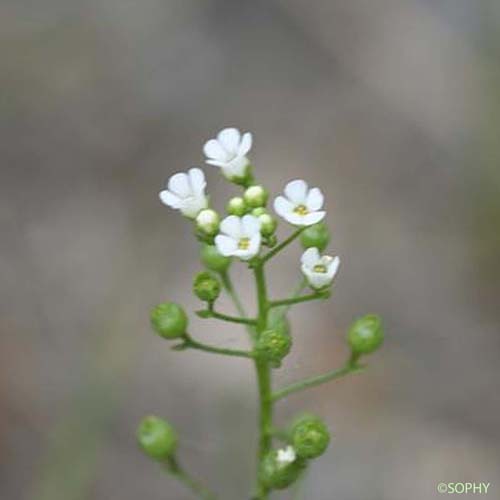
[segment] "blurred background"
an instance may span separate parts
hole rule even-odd
[[[183,304],[190,312],[193,335],[210,343],[245,347],[244,331],[194,317],[199,302],[191,295],[191,278],[201,268],[190,227],[182,217],[160,204],[157,194],[172,173],[203,163],[202,144],[226,125],[254,133],[252,158],[258,178],[276,195],[288,180],[301,176],[325,191],[332,239],[331,250],[344,262],[332,302],[297,306],[292,313],[295,349],[275,376],[276,387],[341,365],[347,353],[343,337],[350,322],[358,315],[375,311],[384,317],[387,336],[384,349],[370,358],[368,372],[293,396],[277,405],[277,418],[282,424],[302,410],[316,412],[327,421],[335,437],[327,453],[314,464],[294,498],[321,500],[416,500],[438,498],[437,482],[490,481],[489,498],[500,498],[500,371],[498,359],[500,351],[500,3],[494,0],[317,0],[255,0],[251,2],[223,0],[3,0],[0,5],[0,65],[1,83],[0,280],[0,499],[14,500],[192,499],[192,495],[137,451],[135,427],[142,416],[151,412],[167,418],[180,430],[182,461],[228,500],[247,499],[254,468],[256,404],[254,372],[250,363],[196,352],[175,353],[149,329],[148,313],[153,304],[169,299]],[[270,267],[272,296],[281,296],[297,281],[300,247],[294,246]],[[237,191],[213,167],[205,166],[209,192],[218,209]],[[244,266],[236,264],[232,271],[243,299],[253,305],[253,287]],[[220,307],[232,312],[229,301]]]

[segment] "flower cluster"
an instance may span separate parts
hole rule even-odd
[[[192,291],[204,306],[195,313],[202,319],[215,319],[245,326],[251,350],[239,350],[201,343],[191,336],[189,319],[183,308],[175,302],[165,302],[153,308],[150,315],[151,326],[158,336],[175,344],[172,348],[178,351],[193,349],[210,353],[249,359],[254,363],[258,383],[259,399],[258,464],[254,500],[267,500],[273,491],[287,488],[300,477],[306,467],[326,451],[331,440],[327,425],[317,415],[305,414],[285,428],[275,427],[273,420],[273,405],[288,395],[362,370],[359,359],[375,351],[383,344],[384,335],[380,317],[372,314],[362,316],[352,323],[346,335],[349,356],[341,368],[297,382],[279,390],[273,390],[271,370],[279,369],[294,345],[287,313],[291,306],[308,301],[328,299],[340,265],[339,257],[323,254],[331,239],[325,222],[324,195],[318,187],[311,187],[302,179],[291,180],[284,186],[283,193],[275,197],[271,204],[277,217],[268,210],[269,191],[255,181],[249,156],[252,146],[252,136],[250,132],[241,133],[237,128],[226,128],[205,143],[203,150],[207,164],[218,168],[227,180],[242,188],[241,195],[230,198],[225,204],[225,215],[218,211],[205,191],[207,184],[204,172],[196,167],[172,175],[159,195],[162,203],[179,211],[193,223],[195,235],[201,244],[200,259],[205,268],[193,278]],[[170,423],[156,416],[148,416],[143,419],[137,431],[138,442],[143,451],[202,498],[215,499],[215,495],[196,480],[180,465],[177,456],[178,435]],[[296,265],[301,274],[300,281],[292,294],[277,300],[270,299],[265,270],[268,262],[295,240],[299,241],[304,251]],[[254,274],[256,294],[256,314],[252,317],[247,314],[230,277],[230,267],[235,259],[244,262]],[[235,316],[219,311],[217,301],[222,292],[228,295],[239,315]],[[279,218],[293,226],[292,233],[280,240],[277,233]],[[274,438],[285,443],[280,449],[273,446]]]
[[[241,134],[237,128],[226,128],[219,132],[216,138],[208,140],[205,144],[203,150],[206,156],[206,163],[221,169],[225,177],[231,181],[246,187],[242,197],[235,197],[229,200],[226,207],[228,215],[221,220],[219,214],[209,206],[209,197],[205,194],[206,182],[204,172],[198,168],[192,168],[187,172],[176,173],[168,180],[166,189],[160,192],[160,199],[165,205],[178,210],[187,217],[195,220],[200,240],[214,244],[219,254],[226,257],[235,257],[245,261],[250,261],[259,255],[263,245],[274,246],[277,240],[273,237],[277,226],[277,221],[265,208],[268,197],[267,190],[253,182],[248,155],[252,146],[252,134],[248,132]],[[296,179],[287,183],[284,189],[284,195],[277,196],[273,203],[274,210],[278,216],[302,231],[308,227],[317,232],[326,227],[320,224],[326,215],[323,192],[317,187],[310,188],[304,180]],[[332,284],[340,264],[339,258],[319,254],[323,247],[320,235],[315,246],[315,238],[311,236],[301,259],[301,270],[309,285],[316,290],[326,288]]]

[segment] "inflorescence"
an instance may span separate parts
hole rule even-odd
[[[226,179],[243,189],[242,195],[231,198],[225,205],[227,215],[223,218],[211,205],[211,201],[205,192],[206,184],[204,172],[198,167],[174,174],[159,195],[162,202],[193,221],[195,234],[201,245],[200,257],[205,269],[193,278],[193,292],[206,306],[195,313],[201,318],[215,319],[245,326],[252,346],[250,350],[238,350],[204,344],[195,340],[188,331],[188,317],[181,305],[171,302],[158,304],[151,312],[151,325],[155,332],[165,339],[178,341],[172,348],[179,351],[194,349],[217,354],[247,358],[255,364],[259,395],[258,470],[253,500],[267,499],[272,490],[287,488],[301,476],[311,460],[323,454],[329,445],[330,435],[326,425],[318,416],[307,414],[295,419],[291,425],[280,429],[273,425],[273,407],[276,402],[291,394],[361,370],[360,357],[372,353],[381,346],[384,336],[380,318],[375,314],[359,317],[348,330],[347,339],[351,354],[341,368],[302,380],[282,389],[272,391],[272,370],[279,368],[293,346],[287,314],[290,307],[303,302],[328,299],[340,265],[339,257],[322,254],[331,239],[325,222],[324,197],[319,188],[309,186],[303,179],[288,181],[282,194],[273,200],[274,213],[295,228],[288,237],[279,242],[276,232],[278,221],[266,208],[269,197],[268,190],[256,182],[248,155],[252,147],[252,133],[241,134],[236,128],[226,128],[204,145],[206,163],[219,168]],[[216,495],[194,479],[180,464],[177,458],[178,435],[168,422],[154,415],[143,418],[137,433],[139,443],[145,453],[162,464],[168,472],[175,476],[201,498],[215,499]],[[264,265],[296,239],[300,241],[304,251],[298,264],[302,276],[295,290],[285,298],[272,300],[268,295]],[[229,269],[235,259],[245,262],[255,277],[258,311],[254,317],[247,315],[230,278]],[[225,313],[215,307],[222,290],[233,300],[238,316]],[[273,440],[281,441],[282,447],[273,447]]]

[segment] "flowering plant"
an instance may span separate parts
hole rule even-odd
[[[279,390],[272,389],[272,371],[278,368],[291,349],[292,341],[287,315],[289,307],[303,302],[328,299],[340,265],[340,258],[322,254],[329,242],[329,232],[323,221],[326,215],[323,193],[316,187],[310,188],[304,180],[293,180],[285,185],[284,196],[275,197],[273,205],[275,212],[295,229],[282,242],[276,237],[277,219],[266,210],[268,191],[254,180],[248,154],[252,146],[252,136],[248,131],[242,135],[236,128],[226,128],[203,146],[207,163],[219,168],[227,179],[243,188],[243,196],[231,198],[226,206],[227,216],[221,220],[205,193],[206,183],[203,171],[198,168],[173,175],[160,195],[161,201],[194,221],[196,235],[201,244],[201,261],[206,269],[198,274],[193,281],[193,292],[206,306],[196,313],[200,318],[212,318],[246,326],[251,344],[251,350],[237,350],[205,344],[194,339],[188,331],[188,318],[183,308],[172,302],[159,304],[151,311],[151,323],[154,330],[162,338],[179,341],[172,349],[179,350],[195,349],[216,354],[245,358],[253,362],[256,371],[259,399],[257,471],[253,500],[267,499],[273,490],[286,489],[301,476],[312,460],[324,453],[331,440],[326,424],[317,416],[309,414],[300,417],[287,427],[278,428],[273,421],[273,408],[276,403],[291,394],[361,370],[360,357],[373,352],[381,346],[384,336],[380,318],[375,315],[361,316],[351,326],[346,337],[351,353],[342,368],[299,381]],[[180,464],[177,457],[177,435],[170,423],[156,416],[148,416],[141,421],[137,434],[139,443],[145,453],[162,464],[165,469],[184,483],[201,498],[215,499],[216,495],[192,477]],[[305,250],[298,265],[303,275],[297,288],[291,295],[278,299],[269,298],[265,272],[267,263],[297,238]],[[257,311],[255,317],[247,315],[230,278],[229,269],[234,259],[244,262],[255,276]],[[214,306],[222,290],[231,296],[239,316],[223,313]],[[281,448],[272,446],[275,439],[284,442]]]

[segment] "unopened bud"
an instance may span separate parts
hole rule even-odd
[[[228,214],[233,215],[237,215],[235,216],[242,217],[247,211],[247,206],[244,199],[241,197],[234,197],[229,200],[226,206],[226,210]]]
[[[220,293],[221,287],[220,282],[210,273],[205,271],[197,274],[194,280],[193,285],[193,290],[195,294],[200,300],[208,302],[214,302],[218,297]]]
[[[292,337],[282,328],[278,328],[274,329],[264,330],[260,335],[256,344],[256,353],[260,356],[271,363],[275,367],[279,367],[283,358],[289,353],[292,345]]]
[[[213,271],[221,273],[226,271],[229,267],[232,261],[231,257],[224,256],[218,252],[217,248],[213,245],[207,244],[203,244],[200,253],[200,259],[203,265],[209,269]]]
[[[162,461],[174,455],[177,446],[178,438],[177,434],[171,425],[161,418],[154,416],[146,416],[141,422],[137,431],[137,437],[139,444],[145,453],[155,460]]]
[[[254,185],[247,188],[244,193],[244,199],[247,205],[253,208],[265,206],[267,202],[268,196],[268,192],[262,186],[258,185]]]
[[[326,225],[322,222],[321,222],[308,227],[301,233],[300,237],[300,241],[302,245],[305,249],[315,247],[321,252],[326,248],[329,242],[330,238],[329,230]]]
[[[154,330],[162,337],[168,339],[172,339],[182,337],[186,332],[188,321],[187,315],[182,307],[174,303],[170,302],[157,305],[151,312],[151,324]]]
[[[305,459],[310,459],[318,457],[324,453],[328,446],[330,441],[330,435],[328,429],[324,423],[319,417],[312,415],[307,415],[302,417],[292,426],[291,435],[292,443],[298,457]]]
[[[354,355],[358,356],[372,353],[382,345],[384,338],[384,334],[380,316],[371,314],[370,315],[366,315],[358,319],[350,326],[347,337],[348,342]]]
[[[220,220],[219,215],[214,210],[210,209],[204,209],[197,215],[196,220],[197,229],[203,233],[210,236],[214,235],[218,232]]]

